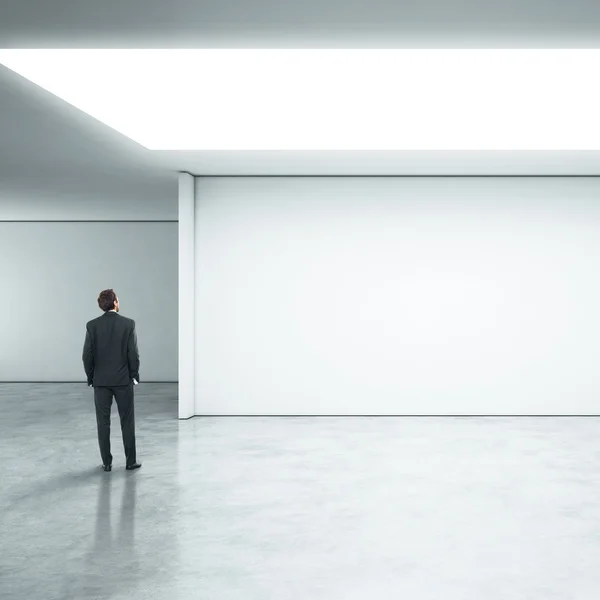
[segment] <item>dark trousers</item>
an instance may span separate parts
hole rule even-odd
[[[99,446],[103,464],[112,465],[112,457],[110,443],[111,409],[113,396],[117,405],[120,418],[121,428],[126,461],[126,465],[133,465],[136,461],[136,446],[135,433],[133,380],[128,386],[94,387],[94,392]]]

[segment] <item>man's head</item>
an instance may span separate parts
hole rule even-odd
[[[102,291],[99,295],[98,300],[98,304],[101,310],[105,312],[115,309],[119,313],[119,303],[118,298],[115,293],[113,289],[108,289]]]

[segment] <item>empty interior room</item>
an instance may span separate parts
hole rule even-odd
[[[4,458],[0,499],[0,598],[8,600],[352,600],[360,598],[594,600],[600,587],[600,398],[600,285],[595,278],[600,269],[600,88],[591,74],[600,70],[600,8],[580,0],[550,8],[538,0],[481,5],[427,0],[417,5],[373,1],[345,6],[312,1],[286,8],[261,0],[228,3],[150,0],[92,8],[64,0],[51,10],[39,0],[28,0],[0,10],[0,404],[0,449]]]

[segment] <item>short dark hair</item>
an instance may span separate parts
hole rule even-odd
[[[101,310],[105,312],[114,309],[114,304],[117,299],[117,297],[113,289],[107,289],[100,292],[98,299],[98,304]]]

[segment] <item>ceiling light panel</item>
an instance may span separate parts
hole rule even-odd
[[[600,85],[600,50],[479,49],[328,50],[233,50],[213,49],[183,50],[0,50],[0,63],[151,150],[600,150]]]

